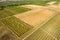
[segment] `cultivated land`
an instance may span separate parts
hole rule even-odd
[[[5,10],[0,10],[0,19],[13,15],[14,14],[10,12]]]
[[[2,21],[2,22],[0,22],[0,28],[1,30],[0,30],[0,33],[2,34],[0,35],[0,40],[20,40],[20,38],[18,38],[18,35],[19,37],[24,34],[26,32],[33,28],[33,26],[30,26],[29,24],[27,24],[22,21],[18,19],[16,17],[13,17],[13,15],[19,14],[19,13],[25,12],[29,10],[32,10],[27,8],[24,8],[24,7],[19,7],[17,6],[15,7],[15,6],[14,7],[9,7],[3,10],[0,10],[0,21]],[[6,28],[8,28],[14,34],[10,34],[10,33],[8,34],[7,32],[4,31],[4,29],[7,31]],[[3,24],[7,26],[4,26],[2,24]],[[12,37],[9,36],[11,35]],[[7,39],[8,36],[9,38]],[[7,34],[5,34],[6,32]],[[3,28],[5,28],[3,29]],[[19,29],[21,29],[19,30]],[[4,32],[2,33],[2,32]],[[3,35],[1,36],[1,35]],[[7,35],[5,36],[5,35]],[[5,37],[3,38],[3,37]],[[3,23],[2,22],[3,22]],[[1,23],[2,23],[2,24]],[[12,25],[13,24],[13,25]],[[14,35],[15,35],[15,36]]]
[[[49,10],[43,9],[44,10],[35,9],[37,10],[33,10],[30,12],[24,13],[16,15],[14,16],[16,17],[29,24],[34,26],[35,27],[36,27],[45,21],[51,16],[55,14],[55,12]]]
[[[59,16],[60,18],[60,13],[57,14],[57,15],[50,20],[48,21],[50,22],[48,22],[41,27],[31,35],[24,40],[60,40],[60,24],[59,20],[60,22]]]
[[[3,24],[0,20],[0,40],[19,40],[19,38],[14,35],[9,29],[10,28],[7,28],[5,24]]]
[[[27,23],[34,26],[35,27],[39,25],[44,21],[46,21],[49,17],[50,16],[54,15],[55,14],[60,11],[59,5],[49,5],[44,7],[44,6],[32,5],[25,5],[21,7],[31,8],[33,10],[20,14],[14,15],[14,16]]]
[[[25,23],[17,18],[13,16],[6,18],[1,20],[4,24],[8,26],[8,28],[10,28],[14,33],[20,37],[22,35],[34,27],[29,25],[30,24]]]
[[[29,10],[30,10],[30,9],[22,7],[16,7],[18,6],[14,7],[16,6],[12,7],[9,7],[4,10],[0,10],[0,19],[10,16],[15,15],[20,13],[25,12]]]
[[[24,12],[31,10],[31,9],[25,7],[21,7],[15,6],[17,7],[13,6],[15,7],[8,7],[7,10],[12,12],[16,12],[13,14],[16,14]]]
[[[42,18],[44,18],[45,19],[45,16],[48,18],[45,21],[51,18],[51,17],[53,17],[53,15],[55,15],[58,14],[59,11],[56,10],[54,10],[55,8],[53,8],[54,6],[51,7],[48,7],[48,8],[45,6],[45,7],[41,7],[40,5],[39,9],[35,9],[33,8],[32,11],[29,11],[29,12],[25,12],[25,14],[23,13],[17,16],[15,15],[14,16],[18,18],[21,17],[21,19],[25,18],[26,17],[27,19],[26,20],[28,20],[29,19],[30,21],[29,22],[31,22],[32,25],[32,22],[37,22],[35,20],[37,19],[40,20],[38,18],[41,17],[41,15],[43,16]],[[39,24],[38,27],[36,26],[36,29],[31,30],[29,33],[26,33],[27,34],[27,36],[26,35],[23,35],[27,37],[24,38],[24,37],[22,37],[23,40],[29,36],[37,30],[38,30],[41,26],[39,27],[39,25],[41,25],[41,23],[44,24],[44,21],[41,21],[38,23]],[[35,17],[34,13],[37,15],[37,14],[41,14],[40,16],[38,15],[37,18],[34,20]],[[30,17],[32,17],[33,21],[31,22]],[[27,5],[29,9],[30,5],[29,6]],[[49,8],[53,8],[53,9],[49,9]],[[48,15],[52,15],[50,17]],[[33,6],[31,6],[31,9]],[[45,12],[46,12],[46,15],[45,15]],[[35,7],[36,8],[39,6]],[[42,12],[43,14],[41,14]],[[33,14],[32,16],[31,14]],[[57,9],[58,9],[58,6]],[[43,20],[43,19],[40,19]],[[27,21],[24,21],[27,22]],[[40,8],[41,7],[41,9]],[[28,13],[30,13],[28,14]],[[47,15],[47,14],[49,14]],[[23,15],[21,16],[21,15]],[[29,16],[30,15],[30,17]],[[42,22],[40,23],[40,22]],[[25,7],[25,6],[24,7]],[[45,11],[46,10],[46,11]],[[44,14],[44,15],[43,15]],[[28,16],[27,15],[28,15]],[[45,16],[44,16],[45,15]],[[29,18],[28,18],[29,17]],[[34,17],[34,18],[33,17]],[[25,20],[25,19],[24,19]],[[34,27],[35,27],[35,26]],[[30,33],[30,34],[29,34]]]
[[[41,2],[42,3],[46,3],[46,0],[45,2],[43,1],[44,2],[40,1],[36,1],[34,0],[34,3],[33,2],[33,1],[32,0],[30,1],[31,3],[32,1],[32,6],[31,4],[29,5],[15,6],[6,8],[5,10],[0,10],[0,33],[1,37],[0,35],[0,40],[60,40],[60,32],[58,31],[60,31],[59,27],[60,29],[59,25],[60,27],[59,23],[60,19],[59,20],[60,14],[60,4],[55,4],[57,5],[51,3],[53,2],[48,3],[50,4],[44,5],[46,4],[41,4],[46,6],[38,6]],[[39,4],[37,5],[33,5],[33,4]]]

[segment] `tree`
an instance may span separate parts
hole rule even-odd
[[[5,6],[0,6],[0,10],[4,10]]]

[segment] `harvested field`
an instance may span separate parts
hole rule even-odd
[[[28,37],[24,40],[60,40],[60,21],[59,16],[60,18],[60,13],[59,13],[54,17],[41,27]]]
[[[20,6],[17,7],[23,7],[32,9],[36,10],[34,9],[40,9],[44,6],[34,5],[24,5]]]
[[[60,5],[48,5],[44,7],[46,7],[46,8],[51,10],[59,12],[60,10]]]
[[[45,21],[51,16],[55,14],[55,12],[49,10],[43,9],[45,10],[41,10],[35,11],[33,14],[34,9],[32,12],[28,12],[24,14],[24,13],[16,15],[14,15],[14,16],[27,23],[34,26],[35,27],[39,25]]]

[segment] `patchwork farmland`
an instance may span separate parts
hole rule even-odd
[[[0,40],[60,40],[60,24],[59,26],[60,22],[60,17],[59,19],[60,15],[60,0],[23,0],[19,1],[21,0],[17,1],[16,0],[14,1],[10,0],[12,1],[1,1],[0,4]]]
[[[20,13],[30,10],[32,10],[27,8],[21,7],[17,8],[19,7],[9,7],[4,10],[0,10],[0,19],[3,18],[14,15]],[[15,11],[15,9],[16,9],[16,10]]]
[[[48,22],[41,27],[36,31],[24,40],[60,40],[60,35],[59,37],[60,33],[59,30],[60,32],[60,24],[59,26],[60,21],[59,23],[60,19],[59,18],[60,14],[59,12],[57,15],[50,20],[48,21],[50,22]]]
[[[8,25],[9,28],[15,33],[19,36],[20,36],[26,32],[33,28],[33,27],[29,25],[18,19],[12,16],[13,17],[9,17],[0,21],[4,22],[7,26]],[[18,31],[18,29],[19,29],[19,30]]]

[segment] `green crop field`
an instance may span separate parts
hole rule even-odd
[[[14,7],[9,7],[8,9],[14,12],[19,13],[25,12],[31,10],[31,9],[23,7],[13,6]]]
[[[13,6],[15,7],[9,7],[3,10],[0,10],[0,19],[10,16],[20,13],[25,12],[29,10],[30,10],[30,9],[22,7],[17,7]],[[9,10],[6,10],[7,9]],[[11,13],[11,11],[12,11],[12,12]],[[16,12],[17,12],[17,13],[16,14]]]
[[[10,12],[5,10],[0,10],[0,19],[13,15],[14,14]]]
[[[60,18],[60,12],[59,14],[55,16],[55,17],[50,20],[48,21],[50,22],[48,22],[36,31],[31,35],[24,40],[57,40],[55,39],[60,40],[60,21],[59,16]],[[52,36],[51,37],[51,35],[52,35]],[[54,39],[54,37],[55,37],[55,38]]]
[[[13,16],[12,17],[1,20],[4,24],[8,25],[9,28],[15,33],[19,36],[23,35],[25,33],[31,29],[33,28],[33,27],[26,23],[17,18]]]

